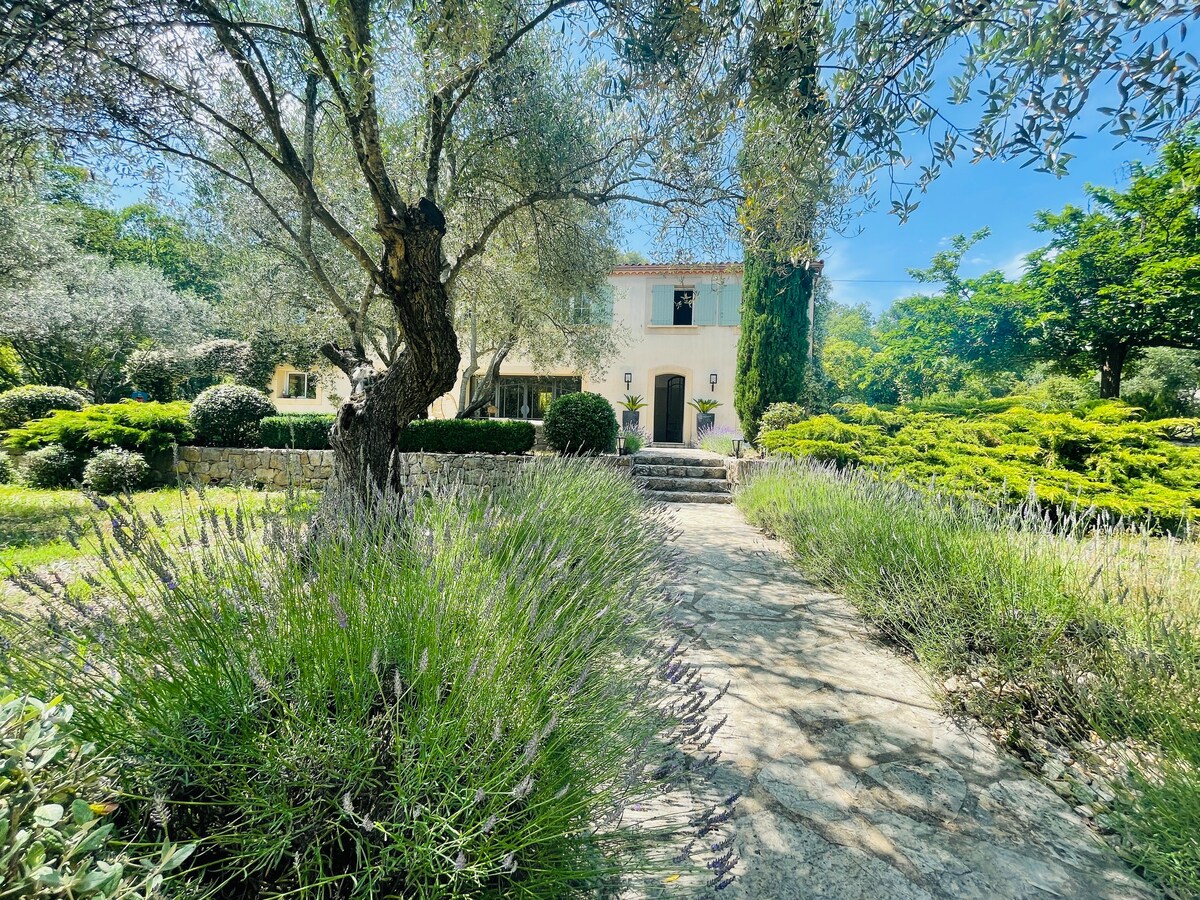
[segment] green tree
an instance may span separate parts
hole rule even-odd
[[[1152,347],[1200,350],[1200,178],[1200,143],[1193,134],[1166,144],[1157,165],[1133,165],[1130,185],[1124,191],[1087,186],[1090,210],[1069,206],[1059,213],[1041,212],[1034,227],[1051,235],[1049,244],[1032,255],[1024,286],[1036,311],[1027,325],[1035,352],[1069,372],[1099,371],[1101,398],[1119,397],[1124,366]]]
[[[804,399],[809,343],[808,308],[813,289],[814,270],[775,261],[766,252],[755,252],[746,261],[743,280],[741,322],[734,390],[736,410],[747,438],[753,440],[757,434],[759,420],[766,407],[775,402],[800,402]]]

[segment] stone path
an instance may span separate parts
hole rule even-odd
[[[744,900],[966,898],[1143,898],[1156,897],[1052,790],[995,748],[986,736],[945,718],[922,677],[906,660],[874,640],[847,602],[804,581],[787,559],[784,548],[749,526],[735,507],[674,505],[687,572],[684,615],[704,636],[689,659],[702,665],[709,683],[732,685],[713,713],[730,717],[714,743],[723,753],[717,778],[721,792],[742,791],[736,818],[737,880],[720,895]]]

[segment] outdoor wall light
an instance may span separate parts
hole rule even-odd
[[[710,389],[714,391],[718,380],[718,374],[715,372],[709,374]]]
[[[631,386],[633,377],[633,373],[630,371],[626,371],[624,374],[624,381],[627,391]]]

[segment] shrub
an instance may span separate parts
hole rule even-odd
[[[134,388],[146,392],[153,401],[168,402],[175,398],[179,384],[188,374],[187,362],[174,350],[155,349],[134,351],[127,360],[124,367],[124,373]]]
[[[259,439],[259,424],[263,418],[277,414],[273,404],[260,390],[240,385],[217,385],[203,390],[192,404],[189,419],[198,442],[209,446],[246,447],[256,445]]]
[[[78,460],[73,454],[60,444],[50,444],[28,453],[22,459],[22,477],[24,482],[32,487],[53,489],[69,487],[78,475]]]
[[[117,448],[111,448],[96,453],[85,465],[83,475],[83,484],[92,491],[101,494],[108,494],[130,492],[144,486],[150,476],[150,468],[141,454]]]
[[[400,434],[399,447],[402,452],[417,452],[521,454],[532,449],[535,439],[535,430],[532,423],[519,421],[464,419],[414,420]]]
[[[75,391],[59,386],[27,385],[0,392],[0,431],[21,426],[30,420],[39,419],[56,410],[82,410],[86,404],[85,398]]]
[[[0,882],[6,896],[25,898],[71,897],[98,900],[162,896],[154,885],[188,858],[193,847],[167,844],[156,861],[133,858],[127,850],[118,849],[111,817],[117,807],[102,780],[107,774],[98,763],[94,746],[75,743],[65,733],[73,712],[60,698],[47,703],[11,693],[0,694],[0,851]]]
[[[729,426],[714,426],[710,428],[702,428],[698,434],[698,442],[701,448],[707,451],[725,456],[734,456],[734,439],[742,439],[742,434],[740,430]]]
[[[139,403],[129,400],[118,403],[94,405],[79,411],[57,411],[43,419],[36,420],[8,433],[5,444],[14,450],[25,451],[53,444],[61,444],[82,459],[101,449],[115,446],[149,455],[166,451],[174,445],[188,442],[192,436],[187,403]]]
[[[121,629],[83,604],[45,595],[52,618],[29,616],[19,637],[30,652],[0,656],[0,674],[17,684],[50,680],[79,700],[76,727],[84,738],[102,739],[125,764],[123,788],[132,799],[132,817],[168,814],[173,836],[196,841],[202,887],[221,886],[221,896],[386,897],[563,897],[594,893],[635,852],[638,865],[661,871],[678,848],[649,843],[692,820],[700,835],[730,813],[698,814],[684,804],[656,830],[629,823],[619,812],[684,782],[698,784],[690,755],[712,732],[703,715],[711,705],[667,630],[672,603],[666,520],[648,512],[626,475],[577,461],[553,462],[526,471],[485,499],[469,488],[441,488],[429,499],[328,494],[318,526],[248,513],[199,519],[216,523],[203,540],[166,537],[124,500],[110,513],[116,531],[105,553],[114,573],[103,582]],[[85,645],[91,665],[82,671],[76,649]]]
[[[12,459],[7,453],[0,451],[0,484],[7,484],[13,481],[15,474],[15,469]]]
[[[611,405],[603,396],[588,392],[578,392],[564,395],[551,403],[545,414],[544,425],[545,440],[551,449],[564,454],[584,455],[610,452],[615,448],[618,426],[616,416]]]
[[[797,424],[810,416],[804,407],[797,403],[777,402],[768,406],[760,418],[759,427],[759,433],[781,429],[793,424]]]
[[[1017,505],[1032,501],[1055,515],[1082,510],[1093,520],[1131,518],[1175,529],[1200,516],[1200,449],[1180,442],[1197,433],[1197,420],[1136,421],[1139,411],[1116,401],[1084,403],[1074,412],[1041,412],[1017,405],[996,413],[950,416],[902,408],[885,412],[861,405],[838,406],[836,415],[819,416],[760,435],[760,446],[773,455],[872,467],[915,487],[935,483],[938,489],[968,500]]]
[[[627,453],[632,454],[637,453],[651,442],[651,437],[647,430],[641,426],[634,428],[627,428],[623,429],[622,433],[625,439],[625,449]]]
[[[311,449],[329,449],[329,433],[335,418],[333,414],[302,413],[300,414],[284,414],[264,417],[259,423],[259,443],[265,448]]]

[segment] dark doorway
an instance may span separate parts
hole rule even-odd
[[[684,393],[685,381],[682,375],[658,375],[655,379],[654,433],[653,438],[654,442],[673,443],[683,443],[684,408]]]

